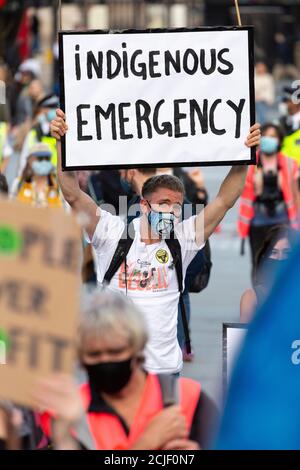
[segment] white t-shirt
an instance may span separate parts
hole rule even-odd
[[[161,240],[154,244],[148,246],[140,240],[140,217],[133,221],[135,236],[127,257],[127,290],[125,280],[125,262],[114,276],[108,288],[114,290],[121,291],[131,299],[144,316],[148,327],[149,339],[145,352],[146,360],[145,367],[149,372],[158,373],[178,373],[182,368],[182,353],[177,340],[177,323],[179,294],[176,271],[174,267],[172,257],[165,241]],[[124,223],[120,217],[114,216],[101,209],[101,217],[94,234],[92,242],[96,254],[97,274],[98,283],[102,283],[125,227]],[[195,241],[195,217],[192,217],[175,226],[175,233],[181,246],[184,278],[188,266],[196,254],[203,246],[198,246]]]

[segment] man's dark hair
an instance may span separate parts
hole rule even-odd
[[[183,184],[180,179],[175,176],[171,175],[167,175],[163,174],[164,175],[160,175],[154,176],[148,179],[144,184],[142,190],[142,195],[144,199],[148,197],[160,188],[172,190],[172,191],[181,193],[183,196],[185,192]]]
[[[8,192],[8,186],[6,178],[3,174],[0,173],[0,193],[2,193],[7,194]]]

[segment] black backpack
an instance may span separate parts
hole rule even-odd
[[[210,278],[211,270],[213,265],[211,259],[211,252],[209,240],[207,240],[203,249],[199,252],[197,254],[190,264],[187,271],[185,283],[189,293],[199,293],[203,291],[208,286]],[[191,279],[191,272],[195,271],[195,267],[197,268],[196,273],[194,272]],[[199,263],[202,269],[199,272]]]
[[[186,311],[183,299],[183,279],[182,256],[180,243],[176,238],[172,238],[165,240],[168,247],[171,253],[177,277],[178,285],[178,289],[180,293],[179,303],[180,305],[185,338],[186,353],[191,354],[191,343],[187,318]],[[125,261],[125,283],[127,279],[126,266],[126,258],[133,242],[133,240],[129,235],[129,227],[126,226],[116,249],[109,267],[103,279],[103,283],[108,284],[110,283],[114,275],[118,270],[123,262]]]

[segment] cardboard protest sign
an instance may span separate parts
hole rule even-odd
[[[255,123],[254,88],[253,32],[251,27],[231,28],[220,27],[172,30],[128,31],[107,34],[107,31],[60,32],[59,38],[60,54],[61,104],[66,114],[69,130],[62,142],[62,169],[125,168],[144,166],[160,167],[179,166],[249,164],[255,162],[255,150],[246,148],[245,141],[251,125]]]
[[[236,358],[238,353],[246,334],[247,330],[247,325],[239,323],[224,323],[223,326],[223,382],[224,390],[226,390],[228,384],[232,374],[235,363]]]
[[[0,399],[8,399],[23,405],[31,405],[30,395],[37,377],[43,377],[54,372],[71,372],[74,364],[74,346],[76,335],[78,313],[80,278],[79,272],[80,252],[80,230],[72,216],[59,209],[38,209],[15,202],[0,200],[0,339],[2,346],[5,345],[5,365],[0,365]]]

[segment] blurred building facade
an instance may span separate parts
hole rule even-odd
[[[62,29],[108,29],[189,27],[205,25],[237,25],[236,13],[233,0],[75,0],[62,0]],[[239,0],[243,24],[250,24],[255,26],[255,43],[256,59],[265,62],[271,70],[278,69],[279,78],[282,69],[291,66],[291,75],[295,78],[300,69],[300,0]],[[59,26],[58,15],[58,0],[0,0],[0,58],[10,50],[19,27],[23,29],[22,39],[24,43],[21,55],[23,60],[26,53],[26,23],[23,15],[38,17],[41,48],[43,55],[42,61],[45,66],[46,75],[50,76],[46,69],[53,61],[53,45],[56,41]],[[11,59],[15,57],[14,47],[10,54]]]

